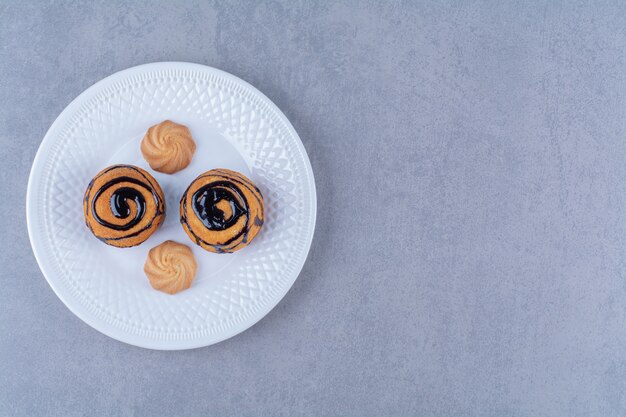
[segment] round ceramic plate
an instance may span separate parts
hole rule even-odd
[[[39,149],[30,174],[27,196],[27,217],[30,240],[40,268],[54,291],[73,313],[102,333],[129,344],[156,349],[187,349],[213,344],[247,329],[269,312],[289,290],[304,264],[313,236],[316,214],[316,195],[313,174],[306,152],[296,132],[282,112],[263,94],[237,77],[216,69],[196,64],[169,62],[143,65],[119,72],[99,82],[84,92],[65,109],[50,128]],[[233,254],[216,254],[205,251],[190,241],[179,223],[178,203],[185,189],[196,176],[212,168],[226,168],[242,172],[260,188],[265,200],[265,223],[259,235],[249,246]],[[167,209],[165,223],[147,241],[134,248],[123,249],[107,246],[92,235],[85,225],[81,202],[89,181],[101,169],[116,163],[137,165],[147,170],[157,179],[165,193]],[[189,167],[173,175],[161,174],[150,169],[140,152],[140,142],[147,128],[166,119],[188,126],[197,144],[197,151]],[[166,240],[174,240],[191,246],[198,264],[198,273],[191,288],[174,296],[153,290],[142,270],[148,250]]]

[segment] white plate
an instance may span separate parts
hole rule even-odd
[[[313,174],[306,152],[297,134],[285,116],[267,97],[241,79],[217,69],[190,63],[166,62],[137,66],[112,75],[86,90],[64,110],[50,128],[39,149],[30,174],[27,196],[28,229],[32,247],[42,272],[55,292],[74,314],[102,333],[126,343],[153,349],[186,349],[209,345],[230,337],[250,327],[270,311],[289,290],[304,264],[313,236],[316,214],[316,195]],[[200,173],[218,167],[244,172],[260,189],[266,203],[266,220],[262,231],[250,245],[234,254],[212,254],[190,242],[179,223],[178,202],[187,185]],[[81,201],[88,183],[98,171],[114,163],[134,164],[148,170],[162,186],[166,197],[167,213],[163,226],[141,245],[127,249],[110,247],[97,240],[85,226]],[[151,171],[140,152],[140,141],[148,127],[167,119],[189,126],[197,145],[197,151],[190,167],[172,176]],[[198,263],[198,274],[191,288],[172,296],[153,290],[143,272],[143,266],[149,249],[170,238],[192,247]]]

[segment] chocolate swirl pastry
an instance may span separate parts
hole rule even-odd
[[[165,213],[165,204],[162,190],[154,178],[146,171],[138,167],[127,165],[113,165],[103,170],[92,179],[85,193],[83,205],[85,218],[87,226],[96,237],[107,244],[118,247],[130,247],[138,245],[146,240],[162,223]]]
[[[215,169],[204,173],[194,180],[184,193],[180,203],[181,223],[185,231],[194,242],[206,250],[217,253],[230,253],[241,249],[249,244],[259,232],[264,222],[264,205],[262,196],[259,190],[250,180],[240,173],[225,169]]]

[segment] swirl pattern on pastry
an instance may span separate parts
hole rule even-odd
[[[157,290],[171,294],[177,293],[190,287],[197,271],[197,265],[192,251],[188,246],[172,241],[168,240],[150,250],[144,266],[144,271],[147,276],[152,287]]]
[[[178,124],[168,120],[162,122],[149,128],[141,143],[141,151],[145,159],[153,170],[160,172],[170,174],[177,172],[185,168],[189,165],[196,150],[196,146],[189,130],[186,126]]]
[[[202,174],[192,182],[183,195],[180,204],[181,223],[185,231],[194,242],[206,250],[217,253],[231,253],[241,249],[249,244],[259,232],[264,222],[264,202],[260,191],[248,178],[241,174],[227,169],[214,169]]]
[[[145,241],[160,225],[164,219],[165,207],[163,192],[154,178],[147,172],[141,168],[129,165],[113,165],[99,172],[90,182],[84,196],[83,206],[86,225],[95,236],[106,244],[118,247],[128,247],[135,246]]]

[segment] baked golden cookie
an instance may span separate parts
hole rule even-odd
[[[178,124],[168,120],[166,120],[158,124],[149,128],[141,143],[141,151],[145,159],[153,170],[160,172],[170,174],[177,172],[185,168],[189,165],[196,150],[196,146],[189,130],[186,126]]]
[[[240,173],[225,169],[214,169],[202,174],[192,182],[183,195],[180,204],[181,223],[185,231],[194,242],[206,250],[217,253],[228,253],[237,251],[248,245],[260,231],[264,221],[264,205],[262,196],[259,190],[250,180]]]
[[[144,266],[144,271],[148,278],[152,287],[157,290],[165,292],[169,294],[174,294],[190,287],[197,271],[197,265],[192,251],[188,246],[172,241],[168,240],[150,250]]]
[[[165,213],[165,206],[163,192],[154,178],[147,172],[139,167],[127,165],[113,165],[103,170],[92,179],[85,193],[83,205],[85,218],[87,226],[96,237],[107,244],[118,247],[130,247],[138,245],[146,240],[162,223]]]

